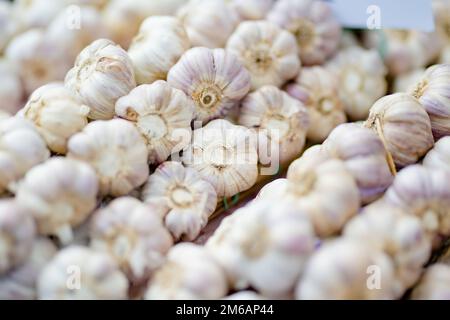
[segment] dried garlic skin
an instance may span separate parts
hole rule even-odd
[[[237,11],[239,15],[242,20],[263,20],[266,16],[274,4],[274,0],[227,0],[230,6],[231,6]]]
[[[24,96],[24,92],[19,73],[18,67],[11,61],[5,58],[0,58],[0,84],[1,82],[0,91],[0,111],[3,111],[13,115],[22,107],[23,100]]]
[[[384,97],[380,99],[371,107],[368,119],[365,121],[364,126],[373,130],[379,134],[380,138],[384,141],[386,149],[391,155],[397,167],[403,167],[415,163],[433,147],[434,141],[431,128],[430,118],[418,100],[408,94],[402,93],[396,93]]]
[[[80,246],[71,246],[59,251],[56,255],[45,267],[39,276],[37,284],[38,292],[38,298],[42,300],[114,300],[127,299],[128,282],[127,278],[120,270],[112,258],[107,254],[95,251],[89,248]]]
[[[246,96],[242,103],[238,120],[239,124],[252,129],[266,136],[267,142],[264,146],[259,146],[260,159],[269,154],[264,154],[267,148],[267,143],[275,147],[280,163],[286,163],[299,156],[305,144],[306,134],[311,123],[308,111],[302,103],[276,87],[271,85],[267,85],[262,87]]]
[[[342,101],[338,95],[338,84],[337,77],[332,73],[323,67],[318,66],[308,67],[303,68],[294,83],[286,85],[286,92],[291,96],[301,101],[307,107],[310,118],[310,124],[307,134],[308,139],[318,143],[323,142],[332,130],[339,125],[347,121]]]
[[[279,87],[297,75],[300,69],[301,63],[298,55],[298,51],[295,37],[287,31],[268,21],[243,21],[237,28],[227,41],[226,50],[236,55],[244,66],[250,72],[253,91],[265,85],[273,85]]]
[[[87,125],[88,121],[87,117],[90,110],[88,106],[84,105],[74,96],[70,90],[64,87],[63,83],[53,83],[42,86],[33,92],[24,108],[20,111],[20,115],[33,122],[39,132],[46,142],[50,150],[56,153],[63,154],[67,153],[67,143],[69,138],[76,133],[80,131]]]
[[[224,272],[208,251],[204,247],[189,243],[180,243],[173,247],[169,252],[167,256],[167,262],[157,271],[150,281],[145,297],[146,300],[202,300],[219,299],[225,296],[228,291],[228,283]]]
[[[427,268],[421,280],[412,292],[412,299],[417,300],[450,300],[450,266],[445,264],[437,263]]]
[[[84,161],[90,164],[95,170],[99,179],[100,189],[101,195],[111,195],[116,197],[127,194],[144,183],[149,175],[149,168],[147,163],[148,155],[147,147],[143,138],[138,130],[132,123],[122,119],[115,119],[106,121],[95,121],[90,123],[80,132],[71,137],[68,144],[68,157]]]
[[[436,142],[433,148],[426,155],[423,160],[423,166],[430,168],[450,170],[450,137],[443,137]]]
[[[395,282],[395,272],[393,264],[388,256],[374,247],[359,240],[344,238],[339,238],[321,246],[310,259],[306,265],[305,270],[297,286],[296,293],[296,298],[302,300],[362,300],[395,299],[397,296],[397,290]],[[378,275],[379,283],[370,278]]]
[[[121,98],[116,102],[115,111],[118,116],[132,122],[144,138],[148,150],[150,163],[160,163],[166,160],[172,154],[177,153],[189,144],[192,132],[191,127],[191,123],[193,119],[195,107],[192,101],[180,90],[171,87],[164,80],[157,80],[151,84],[141,85],[132,90],[129,94]]]
[[[409,92],[412,95],[420,102],[427,112],[430,118],[434,138],[437,140],[444,136],[450,135],[450,64],[444,64],[440,65],[433,65],[426,70],[423,76]]]
[[[385,95],[387,91],[387,82],[385,78],[387,74],[387,70],[379,54],[376,50],[368,50],[358,47],[349,47],[339,52],[327,63],[326,68],[335,74],[339,83],[338,90],[339,97],[342,101],[346,112],[350,119],[355,120],[365,120],[369,113],[369,109],[375,101]]]
[[[267,17],[268,20],[291,32],[296,37],[299,50],[300,59],[304,65],[312,65],[321,64],[336,52],[340,41],[341,27],[333,14],[329,5],[321,1],[309,0],[281,0],[276,2]]]
[[[297,208],[289,202],[274,203],[273,201],[264,201],[259,199],[240,209],[224,219],[219,227],[207,241],[206,247],[224,269],[234,289],[241,290],[250,286],[265,296],[275,298],[289,296],[292,292],[308,257],[313,252],[316,240],[313,228],[306,214]]]
[[[201,177],[210,183],[216,191],[218,197],[230,197],[238,193],[246,190],[252,187],[256,182],[258,175],[258,156],[257,152],[256,139],[253,132],[244,127],[232,124],[226,120],[218,119],[209,123],[204,127],[194,130],[191,145],[184,151],[182,160],[185,165],[198,171]]]
[[[32,246],[35,239],[36,227],[32,216],[28,210],[19,205],[19,201],[16,202],[11,199],[7,199],[3,200],[0,200],[0,276],[23,263],[32,250]]]
[[[173,87],[181,90],[194,101],[196,109],[195,114],[195,119],[204,123],[210,120],[224,115],[244,98],[250,89],[250,76],[247,70],[243,67],[234,54],[230,53],[223,49],[210,49],[202,47],[196,47],[185,52],[181,58],[171,69],[168,74],[167,79],[168,83]]]
[[[172,247],[173,243],[171,235],[165,228],[161,218],[153,207],[145,204],[134,198],[130,197],[121,197],[114,200],[105,207],[95,212],[92,218],[90,232],[91,239],[90,246],[96,250],[107,253],[112,256],[121,269],[128,277],[132,281],[142,281],[149,277],[154,270],[161,266],[164,262],[167,251]]]
[[[128,50],[129,55],[134,67],[136,81],[138,84],[151,83],[157,80],[166,80],[167,74],[172,67],[177,62],[184,52],[190,48],[190,42],[186,32],[181,22],[176,17],[162,16],[154,16],[146,19],[141,25],[139,32],[134,38]]]
[[[405,92],[409,92],[422,78],[424,74],[426,69],[424,68],[418,68],[395,77],[393,85],[393,91],[394,93]]]
[[[0,121],[0,194],[9,188],[12,192],[11,184],[22,178],[29,169],[49,158],[50,154],[45,142],[39,134],[37,130],[32,123],[27,120],[16,117],[12,117]]]
[[[194,169],[185,167],[180,162],[168,161],[161,164],[149,178],[142,190],[142,200],[147,203],[152,204],[164,220],[165,225],[171,233],[175,240],[184,239],[182,240],[192,241],[199,235],[201,230],[206,226],[208,219],[214,211],[218,201],[216,192],[212,185],[208,182]]]
[[[95,120],[105,120],[113,118],[114,114],[114,107],[117,99],[129,93],[136,85],[132,63],[126,51],[112,41],[104,39],[100,39],[93,42],[80,52],[75,62],[74,66],[67,74],[65,78],[65,85],[85,104],[92,108],[88,118]]]

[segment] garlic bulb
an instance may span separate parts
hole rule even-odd
[[[217,195],[215,190],[211,184],[202,178],[196,170],[184,167],[180,162],[169,161],[161,164],[149,178],[142,191],[142,199],[147,203],[154,204],[156,209],[164,219],[166,226],[176,240],[182,238],[185,240],[191,241],[195,239],[206,225],[209,217],[215,210],[217,203]]]
[[[394,267],[388,256],[370,245],[358,240],[345,238],[341,238],[325,244],[313,255],[306,265],[305,270],[298,284],[296,292],[296,298],[303,300],[316,300],[324,299],[329,300],[360,299],[364,300],[371,299],[392,299],[397,298],[397,289],[395,286],[395,280]]]
[[[145,182],[149,174],[149,168],[147,163],[148,153],[144,140],[137,129],[130,122],[120,119],[114,119],[107,121],[94,121],[87,125],[81,132],[76,134],[69,140],[68,147],[70,157],[88,162],[95,170],[99,178],[100,188],[100,193],[103,195],[119,196],[127,194]]]
[[[318,66],[302,68],[301,72],[294,83],[288,85],[286,88],[287,93],[293,97],[299,100],[307,107],[311,120],[311,125],[307,133],[308,139],[314,142],[320,142],[324,141],[331,131],[340,124],[346,122],[346,117],[342,101],[338,95],[338,84],[337,77],[326,69]]]
[[[152,163],[160,163],[164,161],[173,153],[177,153],[185,147],[190,142],[191,134],[191,122],[193,118],[195,107],[191,100],[180,90],[172,88],[164,80],[159,80],[149,85],[141,85],[132,90],[129,94],[121,98],[116,102],[115,111],[117,115],[132,122],[144,138],[146,143],[149,154],[149,161]]]
[[[112,256],[123,271],[132,281],[140,281],[145,279],[157,268],[163,264],[166,252],[169,250],[173,243],[169,232],[164,228],[161,217],[157,213],[151,206],[147,205],[132,197],[122,197],[114,200],[105,207],[95,212],[91,224],[91,248],[108,253]]]
[[[155,16],[148,18],[143,22],[137,35],[133,40],[128,51],[129,55],[134,67],[136,80],[137,84],[152,83],[157,80],[166,80],[167,74],[172,66],[177,62],[184,52],[190,48],[190,42],[186,32],[183,26],[179,20],[173,17],[163,16]]]
[[[145,297],[148,300],[159,300],[172,299],[193,300],[200,299],[204,300],[211,299],[218,299],[224,297],[228,291],[228,284],[224,272],[210,254],[204,247],[189,243],[182,243],[173,247],[169,252],[167,256],[167,261],[155,274],[150,281]]]
[[[13,15],[13,7],[11,3],[7,1],[0,1],[0,53],[2,53],[7,44],[17,31],[19,26],[16,20]]]
[[[81,51],[76,60],[75,65],[67,74],[65,80],[65,85],[77,95],[81,101],[90,107],[91,111],[89,117],[94,120],[103,119],[111,119],[114,115],[114,106],[118,98],[127,94],[136,86],[132,64],[127,52],[110,40],[100,39],[95,41]]]
[[[26,120],[15,117],[11,117],[0,122],[0,194],[9,188],[11,190],[11,184],[21,179],[30,168],[46,160],[51,155],[46,146],[45,142],[38,133],[33,124]]]
[[[341,32],[341,28],[338,22],[334,16],[328,4],[321,1],[309,0],[279,0],[274,5],[267,17],[269,21],[273,22],[294,34],[297,40],[301,62],[307,65],[321,64],[336,52],[339,44]]]
[[[76,246],[73,246],[60,250],[57,254],[45,267],[38,279],[38,298],[46,300],[74,300],[112,299],[114,300],[127,298],[128,283],[127,279],[109,255],[95,251],[86,247]]]
[[[440,169],[450,170],[450,137],[443,137],[435,143],[434,147],[427,154],[423,160],[423,165],[426,167]]]
[[[414,86],[417,83],[421,80],[425,72],[425,68],[418,68],[395,77],[393,85],[393,92],[396,93],[405,92],[409,92]]]
[[[393,160],[398,167],[403,167],[417,162],[419,158],[426,154],[429,149],[433,146],[434,142],[431,127],[430,119],[426,112],[418,100],[404,93],[396,93],[384,97],[380,99],[371,107],[369,116],[364,125],[366,127],[376,131],[382,140],[386,149],[391,155]]]
[[[13,62],[3,58],[4,59],[0,59],[0,83],[2,84],[0,87],[0,110],[7,112],[11,114],[15,114],[22,106],[22,102],[24,94],[18,68],[13,63]]]
[[[21,113],[23,116],[34,123],[37,129],[46,142],[50,150],[57,153],[65,154],[67,150],[67,140],[74,134],[82,130],[87,125],[88,121],[87,116],[91,108],[84,105],[61,83],[52,83],[39,88],[30,96],[28,101]]]
[[[23,263],[32,250],[32,246],[35,236],[35,224],[30,212],[23,208],[17,203],[12,200],[0,200],[0,275],[5,273],[11,269]]]
[[[239,23],[240,18],[235,8],[227,4],[225,0],[189,0],[186,4],[179,9],[176,16],[181,20],[185,27],[191,43],[195,47],[200,46],[210,48],[220,48],[224,47],[229,37]]]
[[[92,211],[95,207],[97,202],[96,198],[98,189],[98,182],[94,170],[89,166],[83,162],[61,157],[54,157],[44,163],[33,168],[26,175],[23,181],[19,186],[17,193],[17,201],[28,209],[32,213],[36,220],[39,233],[43,235],[56,235],[64,245],[72,240],[72,227],[76,227],[82,223]]]
[[[257,89],[265,85],[273,85],[279,87],[297,75],[300,69],[301,63],[298,57],[298,51],[295,37],[287,31],[268,21],[247,21],[241,23],[230,37],[227,43],[226,49],[230,52],[235,54],[250,73],[252,84],[252,89]]]
[[[418,99],[429,115],[434,138],[437,140],[443,136],[450,135],[450,64],[443,64],[441,65],[435,65],[427,69],[422,77],[410,91],[413,96]]]
[[[234,125],[225,120],[218,119],[209,123],[204,127],[194,130],[191,145],[184,151],[183,158],[183,162],[187,167],[191,167],[198,171],[201,177],[210,183],[216,191],[218,197],[229,197],[246,190],[254,185],[258,176],[258,157],[254,134],[244,127],[240,126]]]
[[[412,299],[419,300],[450,300],[450,266],[445,264],[438,263],[431,266],[426,269],[423,277],[419,283],[414,289],[412,293]]]
[[[170,85],[185,92],[194,102],[196,107],[196,119],[204,123],[212,119],[224,115],[246,95],[250,89],[250,75],[234,55],[222,49],[216,49],[212,50],[207,48],[197,47],[187,51],[168,73],[167,80]]]
[[[316,238],[311,224],[307,216],[289,202],[278,202],[258,200],[234,212],[231,216],[224,219],[219,227],[208,241],[206,247],[226,271],[228,277],[235,289],[244,289],[250,286],[263,295],[269,297],[285,297],[291,293],[301,272],[306,260],[314,249]]]
[[[239,124],[256,130],[267,137],[268,142],[271,146],[276,148],[277,155],[281,163],[285,163],[299,156],[305,144],[306,133],[310,125],[309,113],[300,101],[292,98],[287,94],[276,87],[267,85],[262,87],[256,91],[251,93],[243,100],[238,121]],[[267,144],[259,147],[260,159],[270,155],[266,153]],[[274,162],[274,154],[269,154],[272,156],[271,161]]]
[[[275,0],[227,0],[232,7],[237,11],[239,15],[242,20],[263,20],[267,14],[270,10]]]
[[[370,108],[375,101],[385,95],[387,90],[387,82],[385,78],[387,71],[377,51],[373,50],[368,50],[358,47],[350,47],[341,51],[327,64],[327,68],[336,75],[339,84],[338,89],[338,94],[344,105],[345,111],[352,120],[363,120],[367,118]]]

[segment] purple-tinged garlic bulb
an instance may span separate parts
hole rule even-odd
[[[17,66],[12,62],[7,59],[3,58],[0,61],[0,84],[1,82],[0,91],[0,110],[8,113],[14,115],[22,106],[24,95],[24,91],[22,83],[20,78],[20,74]]]
[[[239,15],[242,20],[263,20],[266,16],[272,7],[275,1],[273,0],[227,0],[230,6],[232,6],[237,11]]]
[[[423,276],[419,283],[412,292],[412,299],[417,300],[450,300],[450,265],[439,263],[437,263],[426,268]]]
[[[450,137],[443,137],[435,143],[434,147],[426,155],[423,160],[423,164],[425,167],[438,169],[442,169],[450,171]]]

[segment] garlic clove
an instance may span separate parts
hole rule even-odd
[[[417,300],[450,300],[450,266],[444,264],[438,263],[433,265],[432,265],[426,269],[422,278],[418,285],[414,289],[412,292],[412,299]]]

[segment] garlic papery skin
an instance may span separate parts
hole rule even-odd
[[[423,164],[425,167],[439,169],[444,169],[450,171],[450,137],[443,137],[435,143],[434,147],[426,155],[423,160]]]
[[[167,74],[173,65],[177,62],[184,52],[190,48],[190,42],[186,32],[181,22],[176,17],[160,16],[154,16],[146,19],[142,24],[138,33],[134,38],[128,50],[129,55],[134,67],[136,80],[137,84],[152,83],[157,80],[166,80]]]
[[[339,44],[341,32],[341,27],[333,14],[329,5],[321,1],[309,0],[281,0],[276,2],[267,17],[268,20],[291,32],[296,37],[301,60],[304,65],[310,65],[321,64],[336,52]]]
[[[126,277],[120,270],[112,258],[108,255],[104,253],[95,251],[89,248],[80,246],[72,246],[59,251],[56,255],[45,267],[39,276],[37,284],[38,292],[38,298],[42,300],[114,300],[127,298],[128,282]]]
[[[180,60],[172,67],[168,74],[167,79],[168,83],[173,87],[181,90],[193,100],[196,108],[195,115],[195,119],[204,123],[210,120],[224,115],[244,98],[250,89],[250,76],[247,70],[243,67],[234,54],[230,53],[223,49],[210,49],[201,47],[191,49],[184,53]]]
[[[255,184],[258,176],[258,156],[254,133],[244,127],[232,124],[225,120],[217,119],[200,128],[193,131],[192,141],[188,148],[184,151],[182,160],[185,165],[198,171],[201,177],[210,183],[216,191],[218,197],[230,197],[240,192],[247,190]]]
[[[144,138],[148,149],[150,163],[160,163],[166,160],[170,155],[178,152],[188,145],[190,141],[192,132],[191,127],[195,109],[193,102],[180,90],[172,88],[164,80],[159,80],[149,85],[141,85],[132,90],[129,94],[119,99],[116,104],[115,111],[118,116],[132,122]]]
[[[251,75],[252,89],[254,90],[266,85],[273,85],[279,87],[289,80],[295,77],[299,72],[301,64],[298,54],[297,44],[294,36],[287,31],[268,21],[246,21],[241,23],[230,37],[227,43],[226,50],[236,55]]]
[[[306,215],[289,202],[282,202],[264,201],[259,199],[238,210],[224,219],[219,227],[208,240],[206,247],[226,271],[228,278],[234,289],[241,290],[250,286],[266,297],[275,298],[285,297],[291,294],[300,275],[307,259],[314,249],[316,238],[311,223]]]
[[[307,107],[310,118],[310,124],[307,134],[307,138],[313,142],[319,143],[324,141],[331,131],[340,124],[346,122],[346,117],[342,101],[338,95],[338,84],[336,76],[323,67],[318,66],[308,67],[303,68],[294,83],[288,84],[286,88],[286,92],[293,97],[301,101]]]
[[[29,169],[49,158],[50,153],[46,146],[46,144],[32,123],[24,119],[16,117],[12,117],[0,121],[0,195],[7,189],[14,192],[12,184],[22,178]]]
[[[395,270],[390,258],[382,251],[357,239],[339,238],[326,243],[320,247],[308,262],[296,290],[296,298],[302,300],[361,300],[396,299],[398,290],[395,280]]]
[[[369,113],[369,109],[375,101],[387,93],[387,82],[385,78],[387,71],[380,56],[376,50],[368,50],[358,47],[350,47],[341,51],[327,63],[326,67],[336,75],[339,84],[338,89],[338,94],[344,105],[344,109],[351,120],[365,120]]]
[[[450,135],[450,64],[443,64],[429,67],[425,72],[423,76],[409,92],[420,102],[427,112],[430,118],[434,138],[437,140],[444,136]]]
[[[29,210],[36,220],[39,234],[46,235],[53,235],[58,237],[62,244],[66,244],[72,240],[72,228],[81,224],[93,210],[97,203],[98,181],[94,170],[88,165],[80,161],[75,160],[62,157],[54,157],[28,171],[23,181],[19,185],[16,197],[18,202]]]
[[[238,121],[239,124],[255,130],[266,137],[267,143],[260,145],[258,150],[260,159],[266,158],[269,154],[266,154],[268,145],[275,148],[275,154],[271,154],[272,157],[271,162],[277,160],[281,163],[286,163],[299,156],[305,144],[306,134],[310,125],[310,119],[308,111],[301,102],[291,97],[286,93],[276,87],[271,85],[267,85],[251,93],[243,100]],[[274,156],[279,156],[275,160]]]
[[[64,87],[63,83],[52,83],[39,88],[30,96],[28,102],[20,112],[22,116],[34,123],[35,126],[46,142],[51,151],[61,154],[65,154],[67,150],[67,142],[70,137],[84,128],[88,122],[87,118],[90,108],[83,104],[74,96],[70,90]]]
[[[95,170],[99,179],[100,187],[100,193],[103,195],[119,196],[127,194],[144,183],[148,177],[149,173],[149,168],[147,163],[148,155],[147,147],[143,138],[138,130],[132,123],[122,119],[114,119],[106,121],[95,121],[90,123],[80,132],[71,137],[68,144],[68,157],[84,161],[90,164]]]
[[[12,200],[7,199],[5,200],[0,200],[0,277],[8,271],[24,262],[29,254],[30,254],[35,236],[35,224],[32,216],[29,211],[19,205],[19,203]]]
[[[66,87],[73,91],[80,100],[91,108],[89,118],[95,120],[101,119],[104,120],[113,118],[114,114],[114,107],[117,99],[129,93],[136,85],[132,63],[126,51],[112,41],[104,39],[100,39],[95,41],[81,51],[77,58],[74,66],[67,74],[65,80]]]
[[[190,0],[177,11],[177,16],[183,24],[186,30],[191,43],[193,47],[222,48],[224,47],[228,39],[241,20],[235,8],[227,4],[225,0]]]
[[[272,7],[274,2],[274,0],[227,0],[230,6],[231,6],[237,11],[239,15],[242,20],[263,20],[266,16]]]
[[[144,202],[154,205],[156,209],[164,219],[165,225],[173,236],[175,240],[181,239],[189,241],[193,240],[199,235],[201,230],[206,226],[208,219],[214,211],[218,201],[216,192],[212,185],[200,176],[196,170],[184,167],[180,162],[168,161],[161,164],[149,178],[142,191],[142,198]]]
[[[225,296],[228,291],[228,283],[224,272],[212,256],[203,246],[199,246],[191,243],[180,243],[172,248],[167,255],[167,261],[154,275],[151,279],[145,297],[146,300],[202,300],[219,299]]]
[[[403,167],[417,162],[419,158],[426,154],[429,149],[433,147],[434,142],[431,127],[430,118],[418,100],[408,94],[402,93],[396,93],[384,97],[380,99],[371,107],[368,119],[365,121],[364,126],[373,130],[378,133],[384,144],[386,149],[391,155],[397,167]]]
[[[0,87],[0,110],[7,112],[10,114],[14,114],[22,107],[22,103],[24,96],[24,90],[22,85],[18,68],[13,62],[7,59],[3,58],[0,61],[0,83],[2,84]]]
[[[114,258],[114,259],[131,281],[138,282],[142,281],[149,277],[154,270],[163,264],[167,252],[173,244],[171,235],[164,226],[161,218],[153,207],[145,204],[134,198],[130,197],[121,197],[114,200],[105,207],[95,212],[92,219],[90,227],[90,246],[94,249],[107,253]]]
[[[355,217],[347,223],[343,232],[344,236],[367,243],[384,252],[391,257],[395,270],[396,279],[399,284],[398,298],[402,296],[407,289],[414,285],[421,275],[424,266],[430,257],[431,253],[431,240],[426,234],[420,220],[416,217],[409,214],[409,212],[388,204],[373,204],[365,208]]]
[[[450,266],[446,264],[438,263],[432,265],[426,269],[422,278],[418,285],[414,289],[412,292],[412,299],[417,300],[450,300]]]

